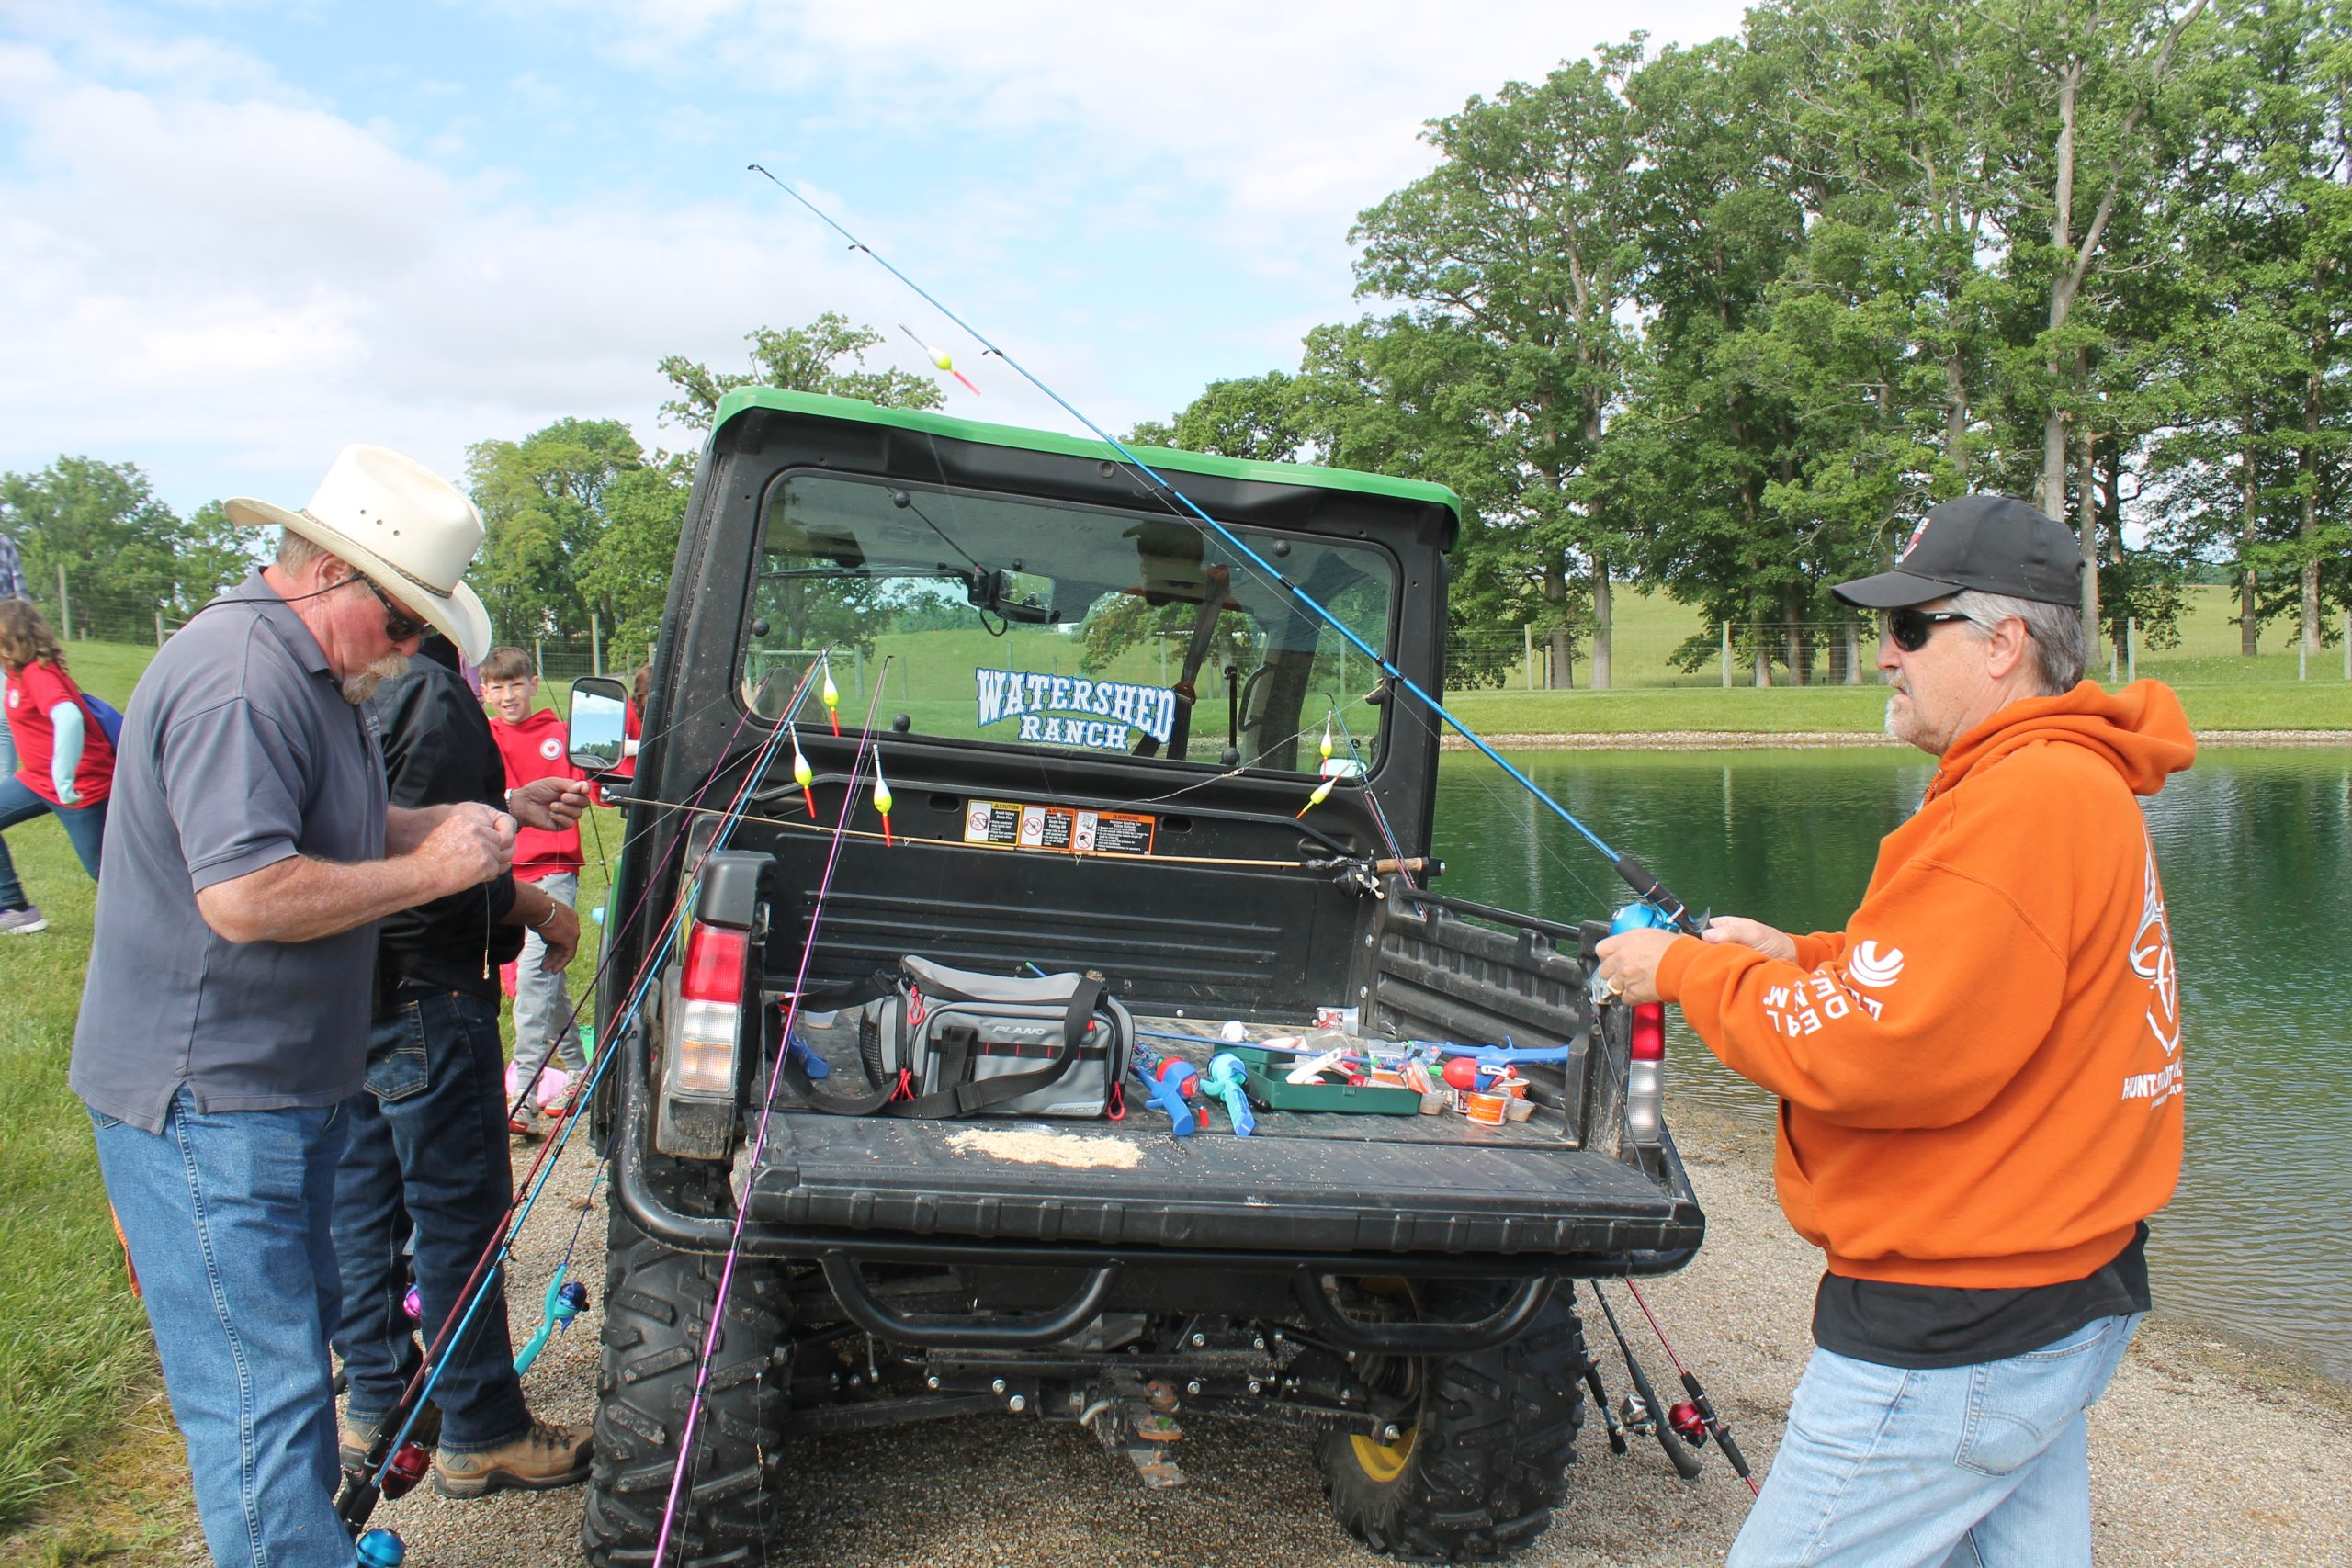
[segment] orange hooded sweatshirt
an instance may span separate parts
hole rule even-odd
[[[2179,998],[2160,878],[2136,795],[2152,795],[2194,759],[2194,739],[2169,688],[2143,681],[2110,696],[2095,684],[2009,705],[1953,743],[1916,815],[1884,839],[1868,890],[1845,931],[1797,936],[1795,963],[1770,960],[1747,946],[1678,940],[1662,955],[1657,984],[1725,1066],[1781,1097],[1776,1172],[1781,1202],[1794,1229],[1825,1250],[1831,1273],[1862,1280],[1970,1288],[2030,1287],[2084,1278],[2113,1258],[2174,1191],[2183,1131]]]

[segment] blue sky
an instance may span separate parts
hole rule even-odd
[[[656,420],[667,353],[740,369],[743,333],[834,310],[890,331],[901,321],[956,355],[983,395],[951,386],[951,407],[973,417],[1071,429],[1069,419],[743,166],[756,159],[806,192],[1108,428],[1173,412],[1212,378],[1294,367],[1307,328],[1356,314],[1345,232],[1354,214],[1430,166],[1421,122],[1641,27],[1656,47],[1736,29],[1739,6],[1714,3],[1203,4],[787,4],[778,0],[564,0],[456,5],[194,0],[142,5],[0,2],[0,469],[40,467],[62,451],[140,463],[175,507],[238,492],[299,504],[342,443],[377,440],[458,476],[469,442],[517,435],[562,414],[626,418],[648,446],[688,444]],[[891,362],[923,366],[895,331]]]

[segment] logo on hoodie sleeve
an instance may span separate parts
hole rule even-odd
[[[2147,983],[2146,1023],[2165,1058],[2165,1066],[2156,1072],[2131,1075],[2124,1079],[2121,1099],[2148,1099],[2151,1110],[2183,1092],[2183,1066],[2177,1055],[2181,1036],[2178,984],[2165,905],[2152,844],[2144,850],[2143,902],[2138,924],[2126,957],[2132,973]]]

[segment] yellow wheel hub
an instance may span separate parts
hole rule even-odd
[[[1383,1443],[1360,1434],[1351,1438],[1354,1455],[1360,1467],[1370,1479],[1383,1484],[1392,1483],[1402,1473],[1411,1456],[1416,1443],[1418,1427],[1406,1427],[1395,1443]]]

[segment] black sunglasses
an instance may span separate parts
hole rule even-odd
[[[1936,625],[1966,621],[1969,616],[1956,612],[1929,612],[1913,608],[1889,610],[1883,616],[1885,633],[1902,651],[1916,652],[1924,647]]]
[[[388,639],[396,643],[421,636],[427,628],[428,623],[413,617],[389,597],[381,587],[365,574],[355,574],[379,600],[386,611],[385,632]]]

